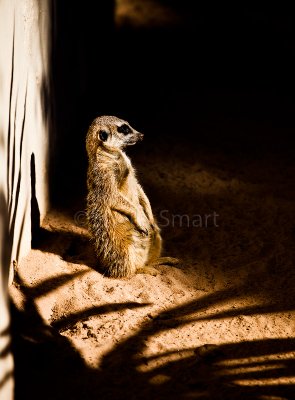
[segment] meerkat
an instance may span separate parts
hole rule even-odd
[[[94,242],[95,250],[99,263],[110,277],[118,278],[129,277],[137,273],[148,273],[154,275],[158,272],[155,267],[163,264],[170,265],[177,264],[178,260],[171,257],[161,257],[162,241],[160,230],[153,215],[150,203],[143,189],[136,178],[136,174],[130,159],[124,151],[126,146],[134,145],[138,141],[143,139],[143,134],[131,127],[129,123],[114,116],[100,116],[93,121],[87,133],[86,144],[88,159],[87,186],[88,190],[87,201],[87,215],[88,227]]]

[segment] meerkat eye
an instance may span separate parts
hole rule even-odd
[[[126,124],[125,124],[121,125],[121,126],[117,128],[117,130],[119,133],[123,133],[125,135],[130,134],[132,131],[130,127]]]
[[[108,138],[108,133],[105,131],[101,130],[99,133],[99,137],[104,143]]]

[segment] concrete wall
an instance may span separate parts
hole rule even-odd
[[[7,289],[11,260],[18,260],[28,252],[31,246],[31,208],[36,219],[42,218],[48,207],[48,181],[47,176],[49,132],[51,126],[50,109],[50,82],[51,26],[50,26],[52,7],[50,0],[0,0],[0,7],[0,245],[1,279],[0,302],[0,398],[7,400],[13,397],[13,364],[10,352],[9,325],[9,318],[7,296]]]

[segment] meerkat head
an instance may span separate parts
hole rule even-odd
[[[89,154],[96,150],[99,146],[105,149],[110,151],[118,149],[122,149],[127,146],[132,145],[139,141],[143,139],[143,135],[130,126],[128,122],[118,118],[114,116],[102,116],[95,119],[91,125],[88,132],[87,137],[86,144],[87,150]]]

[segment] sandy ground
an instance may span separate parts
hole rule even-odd
[[[18,398],[69,399],[288,399],[295,398],[295,330],[294,309],[295,303],[294,244],[294,162],[277,154],[262,154],[251,150],[249,154],[208,148],[187,149],[176,145],[163,161],[160,144],[157,149],[146,144],[134,157],[139,177],[150,198],[164,237],[166,254],[182,258],[179,267],[161,266],[157,276],[137,275],[128,280],[107,278],[99,272],[85,226],[85,214],[80,205],[50,212],[43,223],[42,242],[16,268],[15,280],[11,288],[14,317],[17,392]]]

